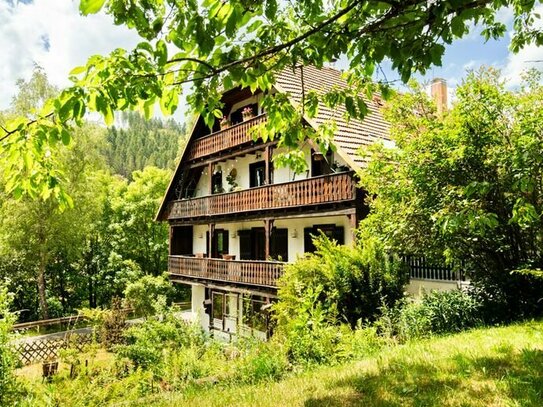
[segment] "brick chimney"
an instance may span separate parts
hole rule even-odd
[[[436,78],[432,80],[431,89],[431,97],[435,102],[437,107],[437,111],[439,115],[440,115],[447,111],[448,107],[447,100],[447,85],[445,79],[440,78]]]

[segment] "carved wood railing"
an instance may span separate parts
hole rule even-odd
[[[254,126],[265,122],[268,117],[264,114],[238,124],[232,126],[226,129],[216,132],[204,137],[194,140],[189,147],[186,157],[186,160],[191,160],[214,154],[233,147],[253,141],[253,137],[249,133],[249,129]]]
[[[341,173],[311,178],[303,180],[258,187],[240,191],[174,201],[169,204],[168,219],[174,219],[221,215],[244,212],[294,207],[342,202],[354,200],[356,196],[356,187],[351,173]]]
[[[169,265],[168,270],[171,275],[176,275],[218,281],[270,287],[276,287],[276,281],[282,275],[285,262],[274,262],[243,260],[241,261],[210,258],[199,258],[187,256],[169,256]]]

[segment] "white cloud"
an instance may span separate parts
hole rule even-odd
[[[503,72],[509,86],[512,87],[518,86],[521,82],[521,75],[527,70],[531,68],[543,69],[543,48],[532,44],[525,47],[515,54],[511,52],[509,54]],[[534,24],[534,28],[543,29],[543,21],[539,20]],[[540,5],[535,8],[535,13],[543,14],[543,6]],[[508,33],[510,37],[514,34],[512,31]]]
[[[79,1],[61,0],[35,0],[31,3],[11,2],[0,0],[0,44],[3,60],[0,66],[0,109],[6,108],[16,92],[16,80],[21,78],[26,80],[30,78],[34,65],[37,64],[43,67],[51,83],[60,87],[68,85],[67,75],[73,67],[84,64],[89,56],[95,54],[106,54],[116,48],[131,48],[138,43],[138,35],[123,27],[115,26],[109,16],[101,14],[84,17],[79,15],[78,7]]]

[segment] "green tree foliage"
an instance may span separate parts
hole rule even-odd
[[[119,127],[113,126],[107,130],[106,139],[107,144],[104,153],[107,163],[113,173],[119,174],[126,178],[130,179],[134,171],[141,170],[148,166],[173,170],[178,154],[186,133],[185,126],[181,126],[172,119],[165,121],[156,118],[146,121],[140,114],[133,112],[124,112],[121,116],[121,123]]]
[[[166,257],[168,240],[167,227],[153,221],[172,170],[147,167],[130,175],[131,182],[119,175],[113,176],[106,162],[114,147],[108,141],[103,128],[86,123],[74,131],[77,137],[67,148],[49,147],[55,160],[55,167],[74,205],[62,205],[48,187],[41,190],[39,200],[32,196],[15,197],[7,192],[9,188],[9,178],[0,180],[0,278],[10,277],[9,290],[15,294],[13,308],[21,311],[20,320],[29,320],[70,314],[80,307],[108,307],[113,296],[122,296],[127,284],[140,278],[143,273],[159,274],[166,270]],[[32,111],[32,105],[55,93],[41,70],[37,69],[29,82],[19,82],[20,92],[9,111],[3,113],[0,120],[17,112]],[[172,128],[164,132],[164,138],[170,140],[168,156],[178,151],[179,132],[174,132],[172,123]],[[161,121],[149,123],[147,133],[141,134],[141,138],[161,132]],[[137,155],[135,145],[130,153],[140,162],[145,163],[143,146]],[[0,160],[0,171],[6,170],[10,164]],[[128,122],[127,134],[135,134],[138,130],[132,130]],[[165,150],[157,156],[166,163]],[[131,140],[141,147],[138,138],[134,136]],[[35,183],[31,176],[24,182]]]
[[[134,309],[134,311],[137,315],[148,316],[152,316],[166,309],[167,302],[172,293],[172,286],[167,277],[163,275],[155,277],[147,275],[127,285],[124,293],[126,304]]]
[[[512,272],[516,270],[542,270],[542,265],[543,161],[543,135],[541,131],[543,92],[539,74],[532,71],[519,91],[509,91],[495,70],[483,70],[469,74],[457,91],[457,101],[450,112],[441,117],[436,114],[435,107],[419,87],[412,93],[400,95],[391,103],[388,116],[398,148],[388,149],[378,145],[371,150],[372,161],[362,178],[362,184],[370,193],[371,215],[361,223],[363,236],[378,236],[388,249],[400,252],[422,254],[456,263],[464,259],[472,280],[490,307],[490,315],[496,318],[514,318],[542,313],[543,307],[540,301],[543,285],[526,274]]]
[[[0,406],[9,405],[15,402],[14,394],[16,389],[15,377],[13,371],[16,365],[16,358],[11,348],[10,343],[12,337],[11,328],[16,319],[15,315],[11,312],[10,307],[13,295],[9,293],[6,286],[0,282]]]
[[[171,171],[147,166],[143,171],[135,171],[132,175],[134,181],[128,184],[117,196],[112,202],[112,209],[114,216],[108,228],[114,236],[113,245],[114,250],[126,259],[132,259],[141,267],[144,272],[158,275],[167,270],[168,236],[168,228],[166,224],[155,222],[154,219],[170,178]]]
[[[424,72],[433,65],[440,65],[446,44],[465,36],[478,25],[486,39],[502,37],[506,31],[506,26],[495,18],[502,6],[513,10],[514,24],[511,47],[515,52],[528,43],[543,43],[543,35],[536,25],[538,18],[533,2],[517,0],[455,0],[387,2],[354,0],[281,2],[277,0],[256,1],[236,0],[209,0],[180,2],[171,0],[135,0],[128,4],[121,0],[84,1],[79,4],[82,14],[95,13],[103,9],[116,23],[134,29],[143,40],[132,50],[117,49],[107,56],[94,55],[89,58],[86,65],[74,68],[69,75],[74,84],[31,116],[9,120],[0,133],[2,149],[9,158],[10,191],[16,194],[33,194],[56,177],[54,168],[47,165],[47,146],[61,142],[70,143],[72,125],[80,125],[87,111],[99,111],[108,125],[114,124],[114,111],[137,109],[149,119],[158,103],[165,115],[176,111],[185,84],[191,83],[189,102],[209,126],[222,114],[221,92],[239,86],[265,91],[264,106],[269,116],[268,122],[260,129],[264,139],[277,138],[280,144],[291,148],[307,137],[311,137],[324,148],[329,144],[329,126],[314,134],[303,125],[302,116],[314,117],[319,100],[330,107],[345,106],[349,116],[363,118],[368,111],[362,95],[369,96],[377,87],[385,97],[388,93],[387,82],[375,84],[370,79],[386,58],[406,83],[414,71]],[[270,93],[278,71],[301,65],[322,66],[343,56],[347,57],[350,64],[345,75],[351,87],[346,90],[333,89],[325,94],[309,93],[298,107],[293,107],[283,95]],[[25,183],[31,165],[39,169],[32,183]],[[38,140],[39,148],[24,148],[29,140]],[[55,189],[54,194],[61,200],[65,199],[64,191]]]

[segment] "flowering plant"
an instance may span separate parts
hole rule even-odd
[[[242,115],[246,116],[253,115],[253,108],[250,106],[246,106],[242,111]]]

